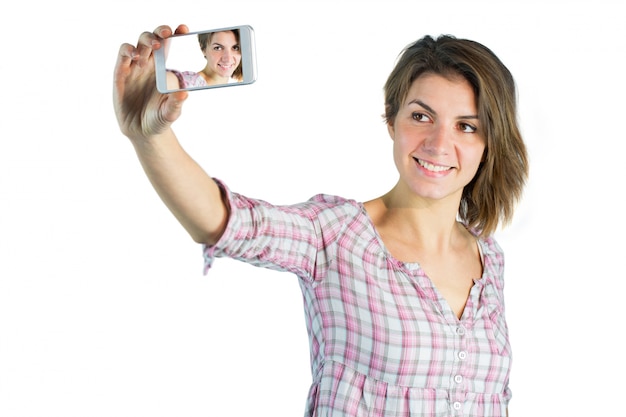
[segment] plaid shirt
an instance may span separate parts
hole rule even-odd
[[[276,206],[233,193],[219,183],[228,199],[231,213],[226,231],[216,246],[204,247],[205,273],[216,257],[226,256],[252,264],[297,275],[302,289],[310,347],[313,381],[308,397],[305,416],[355,417],[360,416],[504,416],[511,395],[508,385],[511,355],[503,301],[503,256],[500,248],[492,238],[478,240],[483,262],[483,276],[474,282],[460,321],[417,263],[404,263],[393,258],[385,248],[362,204],[334,196],[318,195],[304,203],[288,206]]]

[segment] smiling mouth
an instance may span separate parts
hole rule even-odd
[[[429,171],[436,172],[441,172],[445,171],[450,170],[453,168],[448,166],[435,165],[417,158],[413,159],[422,167]]]

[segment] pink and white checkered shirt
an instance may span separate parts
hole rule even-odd
[[[318,195],[304,203],[288,206],[275,206],[261,200],[251,199],[232,192],[221,183],[230,205],[231,213],[226,232],[215,246],[204,247],[205,267],[207,272],[215,257],[227,256],[255,265],[298,275],[303,294],[307,329],[309,335],[313,381],[307,401],[305,416],[359,417],[364,416],[470,416],[474,417],[505,416],[511,394],[508,386],[511,355],[503,301],[503,253],[493,238],[480,239],[479,244],[483,262],[483,276],[475,281],[460,321],[417,263],[404,263],[394,259],[386,249],[362,204],[336,196]]]
[[[191,71],[179,71],[171,69],[167,71],[169,71],[176,75],[179,83],[180,88],[186,88],[205,87],[209,85],[205,79],[201,76],[199,72]],[[230,78],[227,83],[234,83],[238,82],[236,79]]]

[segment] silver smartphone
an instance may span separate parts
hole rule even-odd
[[[250,25],[242,25],[187,33],[182,35],[174,35],[166,40],[163,47],[155,51],[156,80],[158,92],[165,93],[184,90],[188,91],[250,84],[256,81],[256,66],[254,32]]]

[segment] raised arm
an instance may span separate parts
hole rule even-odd
[[[145,32],[141,35],[136,46],[125,44],[121,45],[115,68],[113,97],[116,116],[122,133],[129,138],[151,183],[163,201],[196,242],[211,244],[216,242],[224,231],[228,216],[228,209],[222,198],[219,187],[206,173],[184,150],[178,141],[171,127],[172,123],[180,116],[183,103],[187,97],[188,92],[178,92],[164,95],[157,91],[156,86],[153,51],[165,46],[165,40],[174,33],[169,26],[160,26],[153,33]],[[177,28],[175,33],[186,33],[189,29],[182,25]]]

